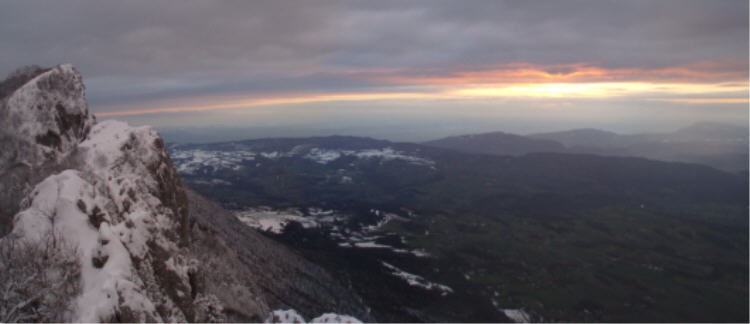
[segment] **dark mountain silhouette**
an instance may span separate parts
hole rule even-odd
[[[446,148],[464,152],[500,155],[520,155],[537,152],[560,152],[590,154],[609,156],[632,156],[664,161],[671,161],[704,164],[719,169],[734,172],[748,169],[748,127],[716,123],[697,123],[673,132],[624,135],[591,128],[548,133],[533,134],[526,136],[515,135],[499,132],[449,137],[424,143],[431,146]]]
[[[544,139],[537,139],[500,132],[487,133],[472,135],[453,136],[422,143],[422,144],[435,147],[446,148],[469,153],[476,153],[517,156],[533,152],[561,152],[565,150],[564,146],[555,141]]]

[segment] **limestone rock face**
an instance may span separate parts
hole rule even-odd
[[[277,307],[294,307],[307,316],[335,311],[370,319],[368,309],[354,292],[337,282],[331,275],[287,248],[245,227],[228,212],[192,192],[188,195],[158,133],[149,126],[136,127],[114,120],[99,122],[88,112],[82,78],[72,65],[61,65],[51,69],[32,67],[21,70],[0,84],[0,247],[9,242],[47,248],[51,237],[75,248],[57,253],[79,262],[74,278],[80,281],[80,290],[63,299],[65,315],[50,317],[77,322],[115,322],[260,321]]]
[[[70,65],[61,65],[48,70],[31,70],[21,73],[18,87],[3,98],[0,123],[2,148],[0,182],[5,196],[0,199],[18,213],[12,216],[12,232],[5,238],[43,244],[52,234],[76,246],[81,266],[82,291],[72,304],[71,320],[88,322],[111,321],[195,321],[190,273],[198,271],[199,265],[187,255],[187,249],[190,239],[187,199],[180,179],[157,132],[150,127],[132,127],[117,121],[97,122],[88,111],[81,75]],[[10,211],[3,215],[4,232],[8,230]]]
[[[85,87],[80,74],[72,65],[66,64],[58,66],[40,74],[24,84],[7,97],[3,114],[2,125],[4,130],[9,130],[16,135],[39,144],[45,153],[55,150],[59,152],[68,152],[84,138],[95,122],[94,117],[88,113],[88,109],[85,97]]]
[[[80,74],[72,65],[66,64],[50,69],[35,67],[21,69],[0,84],[0,130],[0,236],[9,232],[13,215],[19,210],[18,201],[32,190],[34,185],[51,174],[65,169],[64,161],[69,155],[86,136],[95,123],[95,118],[89,113],[85,98],[85,88]]]

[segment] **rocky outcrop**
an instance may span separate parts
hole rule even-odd
[[[368,318],[366,309],[356,295],[342,286],[323,270],[282,246],[244,227],[227,212],[193,193],[190,207],[186,192],[158,133],[150,127],[133,127],[118,121],[97,122],[87,109],[82,78],[71,65],[61,65],[51,69],[29,68],[15,74],[0,85],[4,97],[0,111],[0,198],[3,204],[0,216],[0,234],[11,232],[0,239],[0,250],[7,242],[22,242],[21,246],[48,246],[51,237],[75,248],[59,252],[78,260],[75,276],[80,282],[80,291],[72,292],[64,315],[48,317],[87,322],[114,321],[123,322],[250,321],[261,321],[273,308],[295,307],[307,316],[332,311]],[[30,302],[23,307],[34,307]]]
[[[124,123],[115,121],[96,123],[86,105],[81,75],[71,65],[62,65],[35,75],[3,100],[4,145],[8,150],[3,156],[4,171],[2,181],[4,188],[19,188],[19,195],[33,188],[18,206],[19,212],[13,217],[13,230],[6,239],[20,240],[44,244],[49,236],[57,236],[76,247],[81,266],[81,291],[74,304],[70,320],[91,322],[104,321],[195,321],[194,298],[189,277],[199,266],[188,257],[186,247],[189,242],[188,206],[184,190],[159,135],[151,127],[131,127]],[[15,201],[10,197],[3,197],[3,201]]]
[[[0,235],[6,234],[10,229],[12,217],[19,209],[18,203],[30,192],[34,185],[51,174],[67,168],[67,157],[86,136],[95,122],[93,115],[89,114],[85,98],[85,88],[80,74],[70,65],[61,65],[51,69],[44,69],[34,66],[21,69],[0,84],[0,91],[3,95],[0,101]]]

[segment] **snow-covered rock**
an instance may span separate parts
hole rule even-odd
[[[307,323],[301,315],[295,309],[289,309],[287,310],[275,310],[266,318],[265,323]],[[346,315],[341,315],[334,313],[325,313],[313,319],[308,323],[362,323],[361,321],[354,317]]]
[[[19,210],[18,201],[32,190],[34,185],[49,175],[62,170],[71,161],[66,161],[70,154],[86,136],[95,122],[95,118],[89,113],[85,98],[85,88],[82,82],[82,77],[72,65],[66,64],[50,69],[43,69],[36,67],[21,69],[0,84],[3,96],[0,100],[0,236],[10,231],[12,216]]]
[[[15,216],[12,237],[42,242],[48,233],[57,233],[64,239],[78,246],[82,268],[83,292],[78,298],[78,307],[72,320],[89,322],[104,321],[114,319],[138,321],[183,321],[192,319],[188,260],[181,256],[180,246],[186,245],[189,240],[186,198],[179,179],[155,131],[149,127],[133,128],[119,122],[107,121],[94,126],[89,137],[80,144],[76,153],[81,163],[76,170],[67,170],[49,177],[36,186],[24,203],[27,207]]]
[[[13,92],[6,100],[5,117],[2,121],[5,130],[12,129],[16,135],[36,141],[45,152],[56,150],[63,152],[70,151],[87,133],[94,122],[94,117],[89,114],[84,92],[85,88],[81,76],[70,63],[58,66],[35,77]]]
[[[74,248],[57,251],[76,266],[74,288],[65,299],[64,315],[48,317],[79,322],[185,322],[189,321],[208,322],[237,319],[260,321],[273,309],[287,305],[298,309],[307,316],[325,311],[345,312],[370,319],[362,300],[323,270],[266,238],[228,230],[245,226],[222,223],[222,218],[238,222],[231,214],[219,212],[220,207],[204,203],[208,210],[200,210],[201,220],[189,208],[186,191],[158,133],[151,127],[133,127],[118,121],[97,122],[87,109],[82,78],[71,65],[62,65],[52,69],[28,68],[0,83],[0,237],[0,244],[47,247],[50,241],[62,240]],[[185,164],[212,161],[225,168],[225,155],[213,160],[211,156],[198,154],[198,160]],[[192,246],[191,235],[198,235],[197,246]],[[250,154],[237,160],[253,159]],[[224,268],[205,269],[217,265]],[[242,244],[236,249],[230,244]]]
[[[310,323],[363,323],[359,320],[351,316],[345,315],[341,315],[333,313],[326,313],[322,315],[311,320]]]
[[[296,311],[292,309],[286,310],[274,310],[265,321],[265,323],[306,323],[303,317]]]
[[[41,244],[53,233],[77,247],[81,268],[82,290],[73,303],[72,321],[94,322],[105,321],[181,321],[194,320],[190,273],[194,270],[184,248],[189,242],[189,224],[186,196],[179,177],[157,132],[149,127],[131,127],[122,122],[108,121],[96,124],[86,107],[81,77],[71,65],[62,65],[33,77],[4,100],[6,118],[1,122],[14,126],[4,129],[7,138],[21,142],[25,138],[25,150],[13,157],[30,170],[38,171],[43,164],[55,165],[63,171],[51,174],[35,186],[19,205],[21,210],[14,216],[12,233],[6,238]],[[4,166],[12,159],[6,156]]]
[[[523,310],[521,309],[502,309],[503,313],[510,319],[514,322],[517,323],[530,323],[531,319],[530,315]]]

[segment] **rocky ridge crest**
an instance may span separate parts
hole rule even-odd
[[[10,186],[20,189],[19,193],[28,193],[18,206],[19,211],[12,219],[12,230],[7,238],[43,245],[50,236],[58,237],[76,247],[81,267],[81,291],[75,302],[70,320],[87,322],[110,321],[195,321],[189,276],[197,265],[191,264],[185,248],[189,242],[189,225],[187,199],[180,180],[157,132],[149,127],[131,127],[122,122],[108,121],[97,123],[87,108],[82,77],[71,65],[61,65],[36,75],[3,99],[2,119],[4,147],[11,149],[3,153],[2,165],[6,167],[1,180],[6,189]]]
[[[188,195],[158,133],[151,126],[132,127],[122,122],[110,120],[98,123],[88,109],[82,77],[72,65],[66,64],[49,69],[31,67],[20,70],[0,84],[0,251],[15,242],[49,248],[50,238],[74,247],[72,251],[58,251],[77,261],[79,267],[71,276],[80,281],[79,289],[67,303],[65,314],[47,319],[89,322],[114,321],[121,322],[256,321],[264,319],[274,308],[291,307],[310,317],[326,311],[343,311],[369,321],[369,313],[357,295],[337,282],[321,268],[305,260],[293,251],[250,230],[235,226],[238,221],[220,207],[194,194]],[[61,277],[57,270],[48,269],[52,278]],[[41,300],[38,293],[26,302]],[[0,268],[9,265],[0,258]]]

